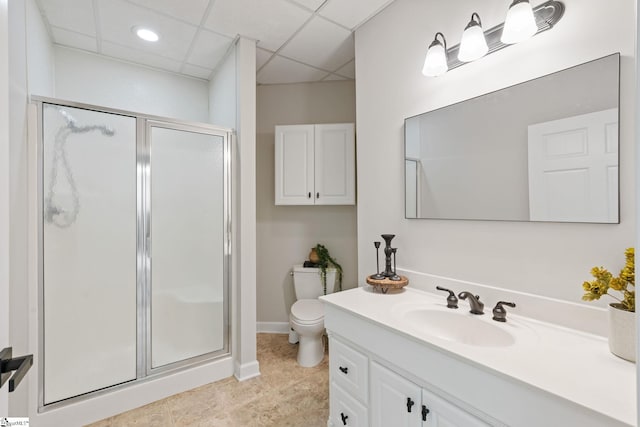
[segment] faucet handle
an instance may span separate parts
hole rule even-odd
[[[458,299],[453,291],[450,290],[436,285],[436,289],[441,291],[445,291],[449,293],[447,297],[447,308],[456,309],[458,308]]]
[[[493,320],[500,322],[506,322],[506,317],[507,313],[503,306],[505,305],[511,307],[516,307],[516,303],[509,302],[499,301],[496,305],[493,310]]]

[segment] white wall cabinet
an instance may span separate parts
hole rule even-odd
[[[330,416],[329,425],[334,427],[343,426],[361,426],[384,427],[394,426],[411,427],[489,427],[486,423],[431,391],[424,388],[374,360],[375,356],[355,348],[334,334],[330,332]]]
[[[275,205],[355,205],[355,143],[354,126],[351,122],[344,124],[327,124],[276,126],[275,131]]]

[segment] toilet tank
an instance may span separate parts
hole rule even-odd
[[[297,300],[306,299],[315,299],[323,295],[323,285],[321,279],[319,268],[305,268],[301,265],[296,265],[293,269],[293,277],[295,294]],[[337,275],[335,269],[329,268],[328,267],[326,280],[327,286],[327,294],[332,293],[336,285]]]

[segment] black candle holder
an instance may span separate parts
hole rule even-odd
[[[398,281],[402,280],[400,276],[396,274],[396,256],[397,248],[391,248],[391,249],[393,256],[393,274],[390,278],[390,280],[394,281]]]
[[[391,257],[392,253],[391,242],[395,235],[393,234],[382,234],[381,236],[385,241],[385,246],[384,250],[385,256],[385,271],[381,274],[386,278],[394,277],[395,273],[391,267]]]
[[[375,240],[374,245],[376,249],[376,274],[369,276],[373,279],[378,280],[382,280],[386,277],[384,275],[380,274],[379,263],[379,249],[381,242]]]

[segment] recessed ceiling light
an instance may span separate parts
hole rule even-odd
[[[133,27],[132,30],[140,39],[151,42],[155,42],[159,40],[159,37],[157,33],[150,29],[142,27]]]

